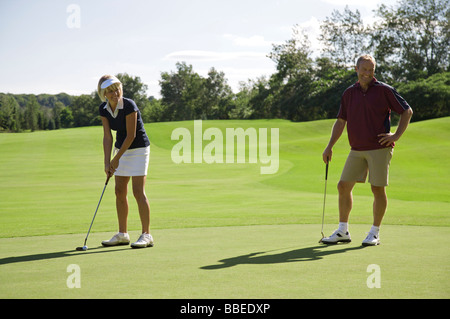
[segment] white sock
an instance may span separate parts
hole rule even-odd
[[[380,227],[378,226],[379,227],[375,226],[372,226],[370,230],[370,233],[375,234],[373,235],[378,236],[379,234]]]
[[[344,233],[347,233],[348,231],[348,222],[340,222],[339,225],[339,229],[338,227],[339,231],[340,231]]]

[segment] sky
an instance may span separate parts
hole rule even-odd
[[[374,20],[373,10],[380,4],[395,5],[399,0],[211,0],[54,0],[0,0],[0,92],[20,94],[57,94],[63,92],[72,95],[89,94],[95,90],[100,77],[105,74],[127,73],[132,76],[137,76],[148,86],[147,95],[159,98],[161,73],[176,71],[176,62],[184,62],[193,66],[194,71],[205,77],[212,67],[224,73],[233,91],[238,92],[239,82],[270,75],[275,72],[275,63],[266,56],[271,52],[273,44],[281,44],[292,38],[292,29],[296,24],[307,32],[313,51],[317,54],[321,51],[317,38],[320,33],[319,25],[335,10],[343,11],[347,4],[352,11],[358,8],[365,24]]]

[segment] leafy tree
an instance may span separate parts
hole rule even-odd
[[[396,82],[404,82],[428,77],[439,72],[448,71],[449,65],[449,52],[448,45],[450,41],[449,25],[450,9],[450,0],[400,0],[396,7],[389,7],[381,4],[375,14],[382,20],[374,26],[372,41],[371,45],[375,52],[375,57],[381,66],[379,71],[383,72],[385,77],[390,78]]]
[[[66,107],[62,109],[60,113],[60,119],[61,127],[64,128],[68,128],[73,127],[74,119],[71,109],[68,107]]]
[[[211,68],[207,78],[203,78],[197,73],[193,71],[192,65],[188,65],[184,62],[176,62],[177,71],[169,73],[165,72],[161,73],[161,78],[160,82],[163,108],[162,120],[185,120],[202,118],[203,119],[211,119],[228,118],[228,114],[232,107],[233,92],[227,83],[224,73]]]
[[[199,75],[193,71],[192,65],[188,65],[184,62],[181,63],[177,62],[176,64],[177,72],[162,72],[160,83],[161,88],[162,102],[166,107],[163,116],[163,120],[185,120],[192,119],[193,112],[192,107],[192,99],[196,99],[197,92],[196,91],[201,85],[201,79]]]
[[[276,64],[277,72],[271,76],[269,83],[271,89],[266,93],[270,103],[269,108],[265,115],[269,117],[279,117],[292,120],[304,120],[307,112],[303,109],[305,100],[308,97],[311,85],[311,74],[313,67],[313,62],[310,56],[311,52],[310,47],[310,43],[307,34],[296,27],[293,30],[293,38],[280,45],[273,45],[272,52],[268,55]]]
[[[283,44],[277,45],[273,45],[272,50],[267,56],[276,64],[277,71],[275,75],[277,82],[288,82],[291,80],[296,78],[300,73],[304,73],[310,70],[312,61],[310,57],[312,52],[310,49],[311,45],[307,33],[296,26],[293,29],[293,36]]]
[[[61,128],[61,112],[64,108],[65,107],[63,103],[59,101],[58,100],[55,104],[54,108],[52,110],[53,114],[52,119],[53,119],[54,129],[58,129]]]
[[[224,119],[228,118],[228,113],[232,107],[232,101],[233,93],[230,86],[227,83],[224,72],[218,72],[215,68],[211,68],[208,73],[208,77],[203,81],[204,88],[204,92],[202,100],[202,118],[220,119]]]
[[[21,130],[21,111],[20,107],[12,95],[6,95],[2,94],[0,97],[0,129],[4,129],[13,132],[17,132]]]
[[[316,66],[315,70],[313,83],[310,95],[308,99],[307,104],[310,109],[311,116],[315,119],[330,118],[335,118],[338,112],[340,105],[340,100],[343,93],[346,89],[357,81],[357,78],[354,70],[338,67],[327,58],[317,58],[315,62]]]
[[[241,81],[239,84],[240,85],[239,92],[235,95],[233,103],[234,107],[230,109],[227,116],[231,119],[246,119],[251,118],[252,114],[253,114],[254,110],[251,106],[251,100],[255,95],[255,91],[253,88],[253,80],[249,80],[246,82]]]
[[[91,95],[81,95],[74,98],[70,106],[71,113],[73,117],[73,126],[78,127],[96,125],[100,125],[101,121],[99,117],[98,110],[99,104],[97,104]]]
[[[278,92],[281,85],[279,81],[270,81],[274,79],[273,75],[270,80],[269,80],[264,77],[260,77],[255,80],[249,80],[248,85],[252,85],[252,89],[247,91],[250,99],[249,104],[251,111],[246,111],[247,114],[249,114],[251,119],[262,118],[272,118],[277,117],[277,111],[274,105],[274,92]]]
[[[146,94],[148,86],[142,82],[141,78],[137,76],[131,76],[126,73],[120,73],[115,76],[122,82],[123,88],[123,96],[131,99],[137,104],[138,108],[143,109],[147,105],[148,101]]]
[[[410,104],[414,110],[414,114],[412,120],[417,121],[439,117],[450,116],[450,72],[443,73],[437,73],[426,79],[420,79],[415,81],[411,81],[407,83],[400,84],[397,88],[399,92]]]
[[[331,17],[327,17],[320,26],[321,32],[319,39],[324,46],[323,53],[323,57],[329,58],[335,65],[342,67],[353,67],[358,56],[362,54],[369,43],[370,38],[364,25],[359,10],[352,12],[347,5],[342,13],[337,10],[333,10]]]
[[[26,126],[26,128],[31,130],[32,132],[38,129],[39,129],[38,122],[38,118],[40,110],[40,106],[37,101],[35,96],[33,94],[30,99],[28,101],[26,105],[24,115]]]
[[[142,117],[144,122],[148,123],[149,122],[158,122],[163,120],[166,107],[165,106],[162,102],[163,101],[153,98],[149,98],[149,102],[145,108],[141,111]]]

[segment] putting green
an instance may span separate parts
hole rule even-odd
[[[155,247],[137,250],[126,246],[105,248],[98,245],[102,240],[110,237],[111,233],[92,233],[88,241],[89,250],[85,252],[75,252],[75,247],[82,244],[85,234],[11,238],[0,238],[0,298],[222,298],[449,298],[450,259],[447,244],[450,240],[449,227],[413,226],[384,225],[381,235],[382,245],[375,247],[361,247],[368,226],[351,225],[353,243],[328,246],[317,244],[320,237],[320,225],[273,225],[268,226],[245,226],[154,230]],[[377,274],[368,265],[378,266],[380,288],[369,288],[366,281],[373,282],[369,277]],[[76,264],[79,268],[80,288],[69,288],[75,273],[68,266]],[[325,225],[326,233],[333,231],[333,225]],[[130,237],[139,237],[135,231]]]

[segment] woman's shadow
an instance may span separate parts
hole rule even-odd
[[[44,260],[54,259],[58,258],[71,257],[79,255],[95,254],[102,253],[118,251],[125,251],[125,249],[106,249],[100,246],[100,247],[89,248],[88,252],[81,252],[74,250],[61,251],[57,252],[41,253],[28,255],[0,258],[0,265],[15,263],[35,261]]]
[[[264,252],[257,252],[230,258],[223,259],[218,261],[220,264],[211,265],[200,267],[200,269],[211,270],[226,268],[236,266],[242,264],[272,264],[294,262],[312,261],[321,259],[325,256],[329,255],[342,253],[350,251],[357,250],[364,248],[363,246],[351,247],[341,244],[337,250],[335,246],[320,245],[292,250],[284,252],[278,253],[266,254],[274,251],[275,250]]]

